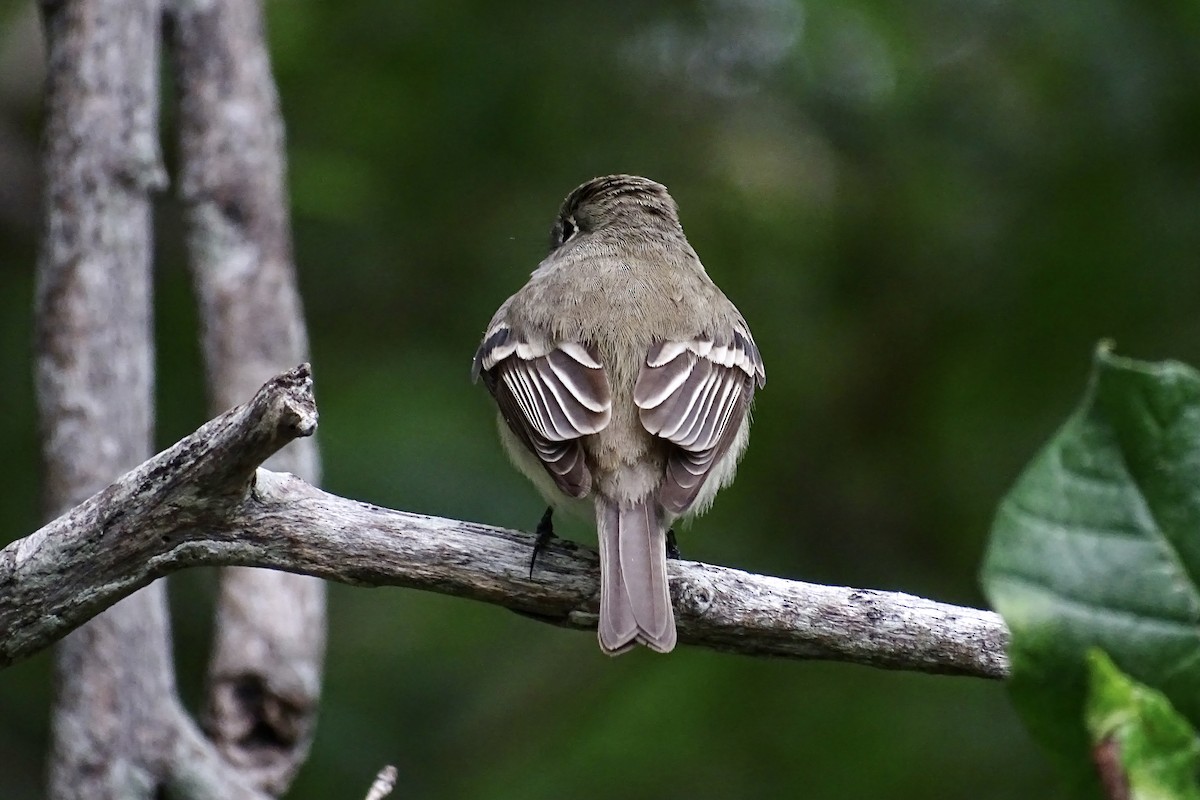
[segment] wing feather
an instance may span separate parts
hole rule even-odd
[[[686,342],[657,342],[649,349],[634,389],[634,400],[643,426],[649,432],[674,444],[668,460],[660,501],[672,513],[682,513],[694,502],[713,467],[729,450],[749,410],[755,387],[765,385],[765,373],[760,355],[746,328],[737,327],[722,337],[702,337]]]
[[[572,342],[543,346],[521,339],[502,321],[487,332],[474,360],[472,372],[473,378],[481,377],[497,402],[502,418],[518,438],[540,462],[562,491],[572,497],[583,497],[590,492],[592,479],[581,443],[582,437],[599,432],[609,423],[612,407],[611,390],[604,370],[595,352],[581,344]]]

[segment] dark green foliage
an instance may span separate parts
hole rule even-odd
[[[1136,679],[1162,691],[1193,725],[1200,722],[1200,470],[1200,373],[1176,362],[1152,364],[1116,357],[1100,346],[1090,386],[1079,409],[1032,462],[1000,506],[982,576],[987,593],[1013,631],[1011,694],[1032,732],[1057,754],[1082,785],[1092,777],[1090,753],[1092,742],[1083,723],[1088,677],[1086,654],[1099,646]]]
[[[1200,51],[1194,2],[901,3],[492,3],[311,0],[269,5],[273,53],[288,127],[296,251],[311,333],[328,489],[381,504],[533,529],[542,510],[535,492],[504,462],[485,391],[467,381],[471,356],[490,314],[540,260],[558,202],[581,181],[613,171],[642,173],[671,187],[690,238],[713,276],[747,316],[771,373],[738,481],[679,542],[683,556],[811,580],[903,590],[954,602],[984,604],[974,582],[996,501],[1074,401],[1093,342],[1110,335],[1127,351],[1200,363]],[[683,649],[669,657],[602,658],[592,639],[463,601],[411,593],[334,588],[327,690],[315,751],[291,796],[300,800],[361,795],[382,763],[397,763],[403,798],[767,797],[1014,798],[1049,796],[1054,784],[998,684],[825,665],[755,661]],[[0,542],[37,525],[35,428],[28,351],[36,196],[0,173],[0,431]],[[175,204],[162,202],[159,280],[159,442],[167,445],[207,417]],[[0,675],[0,797],[38,798],[51,661],[41,658]],[[13,23],[31,4],[0,0],[0,152],[27,171],[36,163],[37,73],[15,92],[14,42],[37,41]],[[202,669],[209,575],[175,580],[181,687],[195,699]]]

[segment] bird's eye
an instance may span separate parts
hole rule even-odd
[[[562,220],[561,229],[559,240],[560,245],[571,239],[578,230],[572,218],[568,217]]]

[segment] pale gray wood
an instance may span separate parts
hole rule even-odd
[[[196,432],[132,470],[31,535],[11,543],[0,552],[0,663],[6,664],[37,651],[120,599],[160,576],[198,561],[179,560],[174,548],[207,536],[200,531],[209,527],[226,530],[237,523],[232,512],[255,500],[254,479],[259,465],[291,440],[314,433],[317,416],[307,364],[269,380],[250,401],[205,424]],[[223,564],[246,563],[233,558]]]
[[[29,656],[97,611],[162,574],[192,566],[237,564],[297,572],[354,585],[416,588],[489,602],[559,626],[594,631],[598,596],[598,560],[593,548],[555,540],[540,558],[532,580],[527,571],[533,535],[490,526],[387,509],[326,493],[291,475],[258,469],[251,490],[246,482],[252,468],[291,437],[311,434],[317,420],[306,369],[300,368],[267,384],[250,404],[223,415],[39,531],[0,550],[0,630],[8,632],[0,643],[0,667]],[[750,655],[839,660],[879,667],[1000,678],[1007,676],[1007,631],[999,615],[898,593],[817,585],[688,561],[671,561],[668,567],[681,642]]]
[[[50,516],[58,515],[152,453],[152,350],[150,280],[152,238],[151,193],[165,184],[157,138],[158,9],[156,0],[68,0],[42,4],[47,50],[46,112],[43,154],[43,212],[45,221],[38,259],[35,306],[35,377],[42,442],[44,507]]]
[[[151,452],[153,364],[150,300],[152,247],[151,193],[165,185],[157,135],[160,6],[156,0],[68,0],[42,4],[48,56],[43,167],[45,227],[39,255],[36,299],[35,372],[43,451],[44,501],[49,517],[61,513],[143,460]],[[112,606],[64,639],[58,649],[48,794],[54,800],[176,797],[252,799],[262,797],[229,772],[181,707],[176,695],[164,588],[158,583],[120,601],[87,604],[92,610],[69,628]],[[105,540],[101,529],[91,543],[73,539],[43,542],[49,552],[64,547],[86,568],[89,550]],[[44,596],[28,597],[18,591],[7,599],[39,606]],[[42,584],[47,592],[74,588]],[[18,632],[0,626],[7,641]]]
[[[48,56],[43,167],[45,226],[39,255],[36,300],[35,370],[43,455],[44,501],[49,517],[61,513],[140,462],[151,452],[153,363],[150,301],[152,246],[151,193],[165,184],[157,137],[160,6],[156,0],[67,0],[42,4]],[[214,751],[183,712],[176,696],[164,589],[160,583],[126,598],[69,635],[58,648],[48,796],[57,799],[153,798],[166,795],[196,798],[255,798],[259,796],[224,771]],[[70,538],[46,542],[44,553],[65,547],[87,567],[86,552],[105,540],[102,529],[94,529],[92,543]],[[16,592],[15,599],[36,609],[45,598]],[[113,602],[87,603],[91,611],[70,628]],[[48,593],[75,588],[41,584]],[[17,631],[1,627],[9,641]]]
[[[179,193],[185,212],[188,257],[199,308],[202,345],[212,414],[222,412],[247,397],[272,375],[307,358],[307,338],[295,275],[287,209],[283,124],[265,40],[260,0],[168,1],[168,46],[178,95],[180,158]],[[319,703],[326,628],[324,583],[307,576],[234,567],[222,572],[202,725],[226,758],[260,787],[278,796],[287,789],[311,746]],[[269,468],[294,473],[315,484],[319,479],[319,461],[314,438],[294,441],[266,462]]]
[[[380,770],[370,788],[366,796],[366,800],[381,800],[391,794],[394,789],[398,775],[397,769],[393,765],[388,765]]]
[[[48,516],[58,515],[152,453],[151,218],[150,193],[164,184],[157,139],[158,4],[153,0],[42,3],[47,49],[46,115],[43,157],[45,225],[39,254],[36,292],[35,377],[42,440],[44,505]],[[118,604],[64,640],[57,651],[48,795],[57,800],[80,798],[151,797],[175,737],[169,721],[174,685],[163,589],[155,586]],[[143,749],[142,737],[167,734],[167,742]]]

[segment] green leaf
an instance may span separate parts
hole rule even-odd
[[[1094,645],[1104,649],[1135,678],[1162,691],[1194,726],[1200,718],[1200,396],[1200,373],[1178,362],[1146,363],[1113,356],[1103,344],[1097,351],[1093,375],[1081,406],[1027,468],[998,509],[982,574],[984,589],[1013,632],[1011,694],[1030,731],[1068,765],[1081,790],[1099,791],[1089,764],[1089,739],[1080,723],[1086,694],[1085,652]]]
[[[1098,762],[1107,763],[1108,780],[1127,787],[1129,800],[1200,800],[1200,788],[1196,774],[1200,744],[1193,729],[1162,693],[1136,682],[1120,671],[1104,651],[1094,648],[1088,652],[1089,687],[1086,724]],[[1109,796],[1122,796],[1110,789]]]

